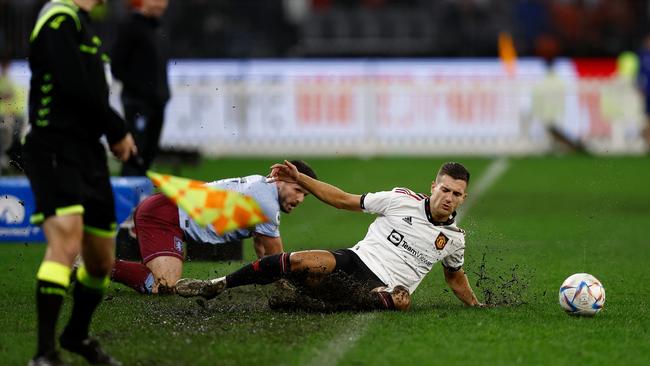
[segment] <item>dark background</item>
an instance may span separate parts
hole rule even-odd
[[[519,56],[609,57],[626,50],[636,50],[645,34],[650,30],[650,0],[339,0],[171,0],[163,23],[171,44],[171,57],[176,58],[216,58],[355,57],[497,57],[497,36],[502,30],[513,34]],[[14,59],[27,57],[28,38],[43,0],[0,0],[0,55]],[[99,27],[105,42],[110,45],[115,24],[127,15],[133,0],[109,0],[102,14],[103,22]]]

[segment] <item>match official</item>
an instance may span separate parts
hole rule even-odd
[[[71,266],[76,256],[81,252],[84,264],[77,271],[73,294],[74,303],[71,316],[59,340],[61,347],[84,357],[92,364],[117,365],[121,364],[103,351],[98,342],[89,336],[89,327],[93,313],[101,301],[109,282],[108,276],[113,265],[115,226],[114,205],[105,150],[99,139],[105,135],[114,155],[122,161],[127,161],[136,151],[135,145],[122,120],[110,107],[104,65],[108,58],[102,51],[102,42],[92,29],[88,12],[104,0],[53,0],[43,5],[30,38],[29,64],[32,72],[29,99],[29,120],[31,128],[23,147],[26,173],[36,200],[36,212],[32,217],[32,223],[41,223],[48,243],[44,259],[37,273],[36,303],[38,319],[38,348],[29,365],[61,365],[54,338],[57,321],[66,290],[70,284]]]
[[[158,152],[160,135],[163,127],[165,107],[170,97],[167,71],[168,55],[167,38],[162,32],[160,20],[168,5],[168,0],[132,0],[135,10],[125,22],[120,25],[111,54],[111,67],[113,75],[124,84],[121,97],[127,125],[135,140],[143,164],[125,162],[122,167],[121,176],[139,176],[149,169]]]

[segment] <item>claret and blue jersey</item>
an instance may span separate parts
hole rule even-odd
[[[265,215],[269,218],[269,222],[257,225],[253,228],[241,229],[222,235],[218,235],[211,224],[205,228],[201,227],[188,216],[186,212],[179,208],[179,221],[181,228],[187,236],[197,242],[213,244],[218,244],[237,241],[251,237],[254,232],[271,237],[279,237],[280,209],[279,194],[275,183],[267,183],[266,177],[259,175],[252,175],[248,176],[235,178],[228,178],[208,183],[208,185],[224,189],[235,191],[251,197],[257,201]]]

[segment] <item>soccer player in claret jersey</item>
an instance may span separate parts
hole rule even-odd
[[[410,306],[410,296],[436,262],[441,262],[446,282],[460,300],[470,306],[483,306],[477,299],[462,268],[464,262],[465,234],[455,223],[456,210],[466,197],[470,174],[461,163],[447,163],[442,166],[431,186],[431,196],[419,194],[405,188],[398,188],[388,191],[359,195],[347,193],[336,187],[301,174],[289,161],[272,166],[272,179],[298,184],[324,202],[336,208],[371,213],[378,216],[370,226],[365,237],[352,248],[332,251],[314,250],[285,253],[264,257],[224,277],[210,280],[182,279],[176,284],[178,294],[185,297],[200,296],[208,299],[214,297],[226,289],[251,284],[267,284],[282,278],[295,279],[298,273],[305,286],[318,286],[338,271],[364,284],[360,297],[365,299],[364,309],[407,310]]]
[[[260,258],[266,255],[281,253],[283,248],[280,232],[280,211],[288,214],[295,208],[302,203],[307,193],[300,185],[293,183],[267,181],[267,177],[260,175],[252,175],[244,177],[224,179],[207,184],[211,186],[236,191],[253,198],[259,203],[263,212],[271,220],[251,228],[242,229],[222,235],[218,234],[212,225],[202,228],[183,210],[178,208],[171,200],[161,194],[152,195],[139,204],[134,213],[135,233],[143,262],[133,262],[122,260],[116,260],[110,279],[128,286],[143,294],[160,293],[162,289],[173,292],[173,286],[181,277],[184,259],[183,242],[217,245],[240,242],[246,238],[252,237],[255,251]],[[316,174],[306,162],[299,160],[292,160],[302,174],[316,178]]]

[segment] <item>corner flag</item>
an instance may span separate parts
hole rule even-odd
[[[198,224],[204,227],[211,223],[219,235],[242,228],[251,227],[260,223],[267,222],[268,218],[264,215],[258,203],[253,199],[238,192],[207,186],[205,182],[156,173],[148,170],[147,175],[160,190],[178,206],[182,209]]]

